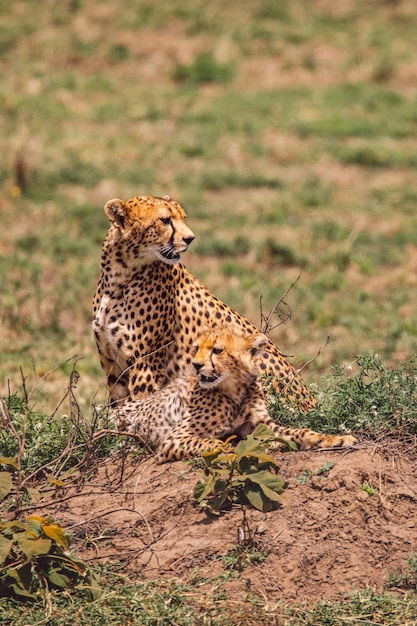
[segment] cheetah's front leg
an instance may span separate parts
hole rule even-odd
[[[181,433],[175,429],[161,444],[158,449],[156,456],[156,462],[160,464],[167,462],[180,460],[198,456],[205,452],[212,450],[224,445],[224,442],[216,438],[200,437],[191,433],[187,434],[181,428]]]

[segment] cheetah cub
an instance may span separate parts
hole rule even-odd
[[[192,364],[193,370],[144,399],[127,401],[114,412],[119,427],[137,435],[156,451],[156,461],[160,463],[196,456],[219,445],[224,439],[233,434],[242,437],[247,436],[258,424],[263,423],[279,436],[296,443],[300,449],[342,447],[352,446],[356,440],[352,435],[324,435],[305,428],[296,429],[281,427],[272,420],[268,413],[258,372],[257,360],[267,341],[266,337],[259,332],[244,336],[224,328],[204,330],[196,343]]]

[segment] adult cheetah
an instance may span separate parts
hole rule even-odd
[[[225,325],[249,336],[258,331],[252,323],[218,299],[179,262],[181,254],[186,251],[194,238],[194,234],[186,224],[186,215],[181,205],[167,197],[138,196],[126,201],[119,199],[109,200],[105,206],[105,212],[110,221],[110,227],[102,249],[101,273],[93,304],[93,328],[102,366],[106,374],[112,406],[128,398],[138,399],[156,391],[180,376],[192,360],[192,348],[203,327]],[[274,375],[279,392],[303,411],[315,406],[315,399],[296,371],[274,344],[268,339],[258,359],[259,372]]]
[[[141,400],[128,400],[115,409],[115,417],[120,428],[136,435],[150,447],[157,450],[156,460],[160,463],[192,457],[219,446],[230,435],[245,437],[260,423],[265,424],[279,437],[296,443],[300,449],[343,447],[352,445],[356,440],[353,436],[324,435],[308,429],[288,428],[277,425],[269,416],[259,375],[257,359],[268,344],[268,339],[257,331],[248,336],[221,327],[203,331],[196,343],[196,350],[189,373],[185,372],[162,389]]]

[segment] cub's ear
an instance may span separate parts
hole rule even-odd
[[[262,350],[268,345],[269,341],[267,337],[261,333],[257,333],[257,334],[251,336],[250,339],[250,344],[249,348],[251,353],[255,356],[258,352]]]
[[[108,218],[116,228],[122,229],[125,227],[128,216],[128,209],[127,205],[123,200],[119,199],[109,200],[105,205],[104,210]]]

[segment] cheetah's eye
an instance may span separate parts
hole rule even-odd
[[[221,347],[217,347],[217,346],[213,348],[213,354],[217,354],[216,355],[220,354],[225,350]]]
[[[170,225],[172,224],[172,221],[171,217],[168,217],[164,218],[160,218],[160,220],[163,224]]]

